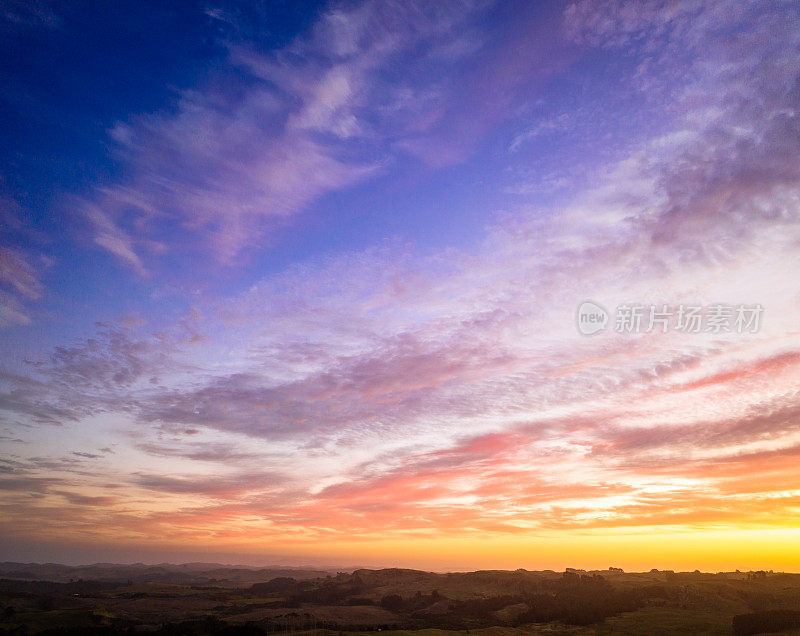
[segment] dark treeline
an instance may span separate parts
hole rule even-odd
[[[734,616],[733,621],[733,631],[736,636],[747,636],[758,634],[778,632],[800,628],[800,611],[775,609]]]
[[[461,629],[498,624],[496,613],[511,605],[525,608],[509,621],[511,625],[522,625],[527,623],[559,621],[575,625],[589,625],[624,611],[632,611],[644,605],[650,595],[663,596],[665,591],[657,586],[634,590],[618,590],[602,576],[567,572],[559,578],[529,579],[517,594],[469,598],[462,600],[448,599],[435,590],[427,594],[419,591],[405,597],[397,593],[386,595],[380,600],[380,606],[401,616],[403,625]],[[284,594],[288,602],[295,604],[372,604],[372,600],[359,597],[368,591],[364,582],[357,577],[347,577],[326,581],[316,586],[309,586],[308,582],[285,578],[255,585],[250,590],[255,593]],[[436,612],[429,611],[432,605],[448,602]]]

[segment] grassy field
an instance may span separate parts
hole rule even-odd
[[[79,580],[71,582],[0,580],[0,634],[37,634],[56,629],[49,634],[100,635],[136,632],[180,636],[288,633],[373,634],[378,630],[383,634],[498,636],[528,634],[618,634],[622,635],[697,634],[733,634],[734,617],[738,617],[740,633],[753,633],[752,624],[777,625],[787,633],[798,634],[800,602],[800,575],[765,573],[681,573],[566,572],[490,571],[445,574],[405,570],[365,570],[313,578],[278,577],[234,587],[201,580],[198,585],[184,585],[158,580],[93,581]]]

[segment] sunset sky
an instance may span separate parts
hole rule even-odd
[[[800,5],[787,1],[372,2],[100,3],[1,0],[0,5],[0,560],[78,563],[144,561],[405,566],[437,570],[486,568],[767,569],[800,571]],[[608,311],[607,327],[590,336],[579,332],[578,308],[586,300]],[[679,308],[701,307],[699,330],[681,328]],[[639,327],[623,320],[630,308],[642,316]],[[650,326],[653,306],[667,318]],[[758,320],[737,324],[742,310]]]

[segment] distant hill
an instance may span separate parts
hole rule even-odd
[[[88,565],[76,566],[49,563],[45,564],[6,562],[0,562],[0,578],[22,580],[33,580],[63,582],[86,580],[116,582],[122,581],[164,583],[184,585],[204,585],[208,584],[229,585],[246,585],[279,577],[290,577],[300,580],[320,578],[328,576],[331,571],[291,567],[276,566],[260,567],[234,566],[206,563],[172,564],[165,563],[156,565],[140,564],[120,564],[100,563]]]

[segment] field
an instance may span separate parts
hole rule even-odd
[[[226,568],[221,566],[93,566],[73,570],[59,566],[0,564],[0,634],[116,634],[143,633],[193,636],[278,633],[339,634],[375,633],[422,636],[441,636],[467,632],[472,636],[509,636],[523,634],[713,634],[800,633],[800,575],[762,572],[701,573],[594,571],[484,571],[465,573],[435,573],[412,570],[392,569],[330,573],[297,569]]]

